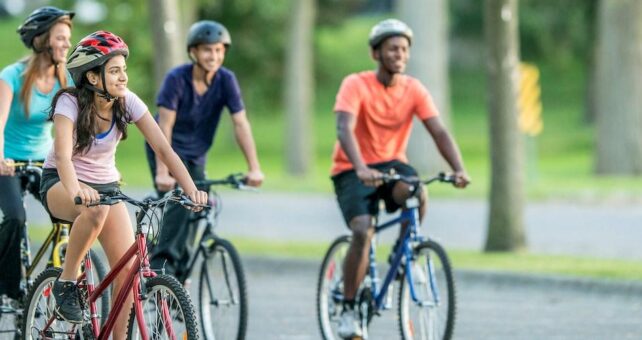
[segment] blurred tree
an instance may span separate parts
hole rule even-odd
[[[589,42],[585,55],[586,73],[584,116],[585,122],[591,124],[595,121],[597,114],[597,83],[596,70],[597,66],[596,61],[600,43],[598,39],[597,20],[598,14],[597,10],[598,4],[598,0],[587,0],[588,5],[585,8],[585,12],[587,19],[590,23],[587,28],[588,28],[587,34]]]
[[[642,124],[642,46],[642,1],[636,0],[601,0],[599,6],[599,49],[597,57],[597,113],[596,170],[598,174],[638,175],[642,174],[642,135],[640,131]]]
[[[244,99],[248,102],[248,108],[266,109],[278,112],[278,108],[282,107],[283,75],[284,71],[283,66],[287,19],[290,7],[290,1],[231,0],[201,1],[197,18],[215,20],[226,26],[230,32],[232,39],[232,46],[226,54],[225,65],[235,72],[242,87]]]
[[[399,0],[397,11],[400,19],[404,21],[413,29],[414,37],[411,50],[411,57],[408,64],[408,73],[421,81],[429,90],[441,114],[441,118],[448,127],[450,123],[450,98],[448,56],[448,0]],[[409,160],[420,173],[433,173],[443,170],[445,165],[432,139],[427,133],[423,125],[417,119],[413,125],[408,147]]]
[[[286,168],[289,173],[295,175],[304,175],[310,170],[313,152],[312,141],[313,136],[311,122],[314,114],[313,99],[314,88],[313,51],[313,33],[315,22],[315,0],[291,0],[291,5],[289,23],[288,41],[286,50],[284,99],[287,119],[285,147],[287,163]]]
[[[152,37],[155,48],[155,53],[153,58],[156,89],[160,88],[160,85],[167,71],[181,63],[185,51],[184,47],[185,45],[182,33],[177,0],[149,0],[148,2],[150,13],[150,17],[152,32]]]
[[[484,0],[484,11],[485,38],[487,49],[487,63],[488,84],[491,167],[490,211],[487,237],[485,251],[513,251],[526,247],[523,219],[524,191],[523,193],[524,174],[522,137],[518,129],[517,96],[519,71],[518,0]]]

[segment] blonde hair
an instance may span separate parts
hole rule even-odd
[[[54,22],[48,31],[34,38],[33,44],[35,52],[22,61],[27,64],[24,73],[24,81],[19,97],[23,104],[24,108],[25,117],[29,119],[30,111],[30,101],[33,87],[36,80],[40,74],[42,65],[51,61],[52,56],[49,42],[51,28],[59,23],[63,23],[72,28],[72,22],[70,17],[65,15]],[[57,64],[55,72],[62,89],[67,87],[67,71],[65,63]]]

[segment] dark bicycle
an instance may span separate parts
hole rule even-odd
[[[190,257],[185,275],[180,280],[184,282],[190,278],[198,260],[202,258],[201,269],[198,284],[198,295],[195,299],[198,305],[203,337],[208,340],[219,339],[245,339],[247,325],[248,303],[245,277],[240,256],[232,243],[216,235],[214,229],[217,224],[219,215],[222,210],[222,201],[220,196],[212,187],[217,186],[226,186],[239,190],[256,190],[244,184],[244,174],[234,174],[221,179],[195,181],[196,186],[209,193],[209,204],[212,208],[207,211],[193,213],[186,227],[198,230],[197,248]]]
[[[381,311],[392,308],[392,288],[399,273],[404,273],[399,281],[400,286],[398,294],[398,315],[399,327],[402,339],[419,339],[446,340],[451,338],[454,329],[456,302],[455,297],[455,286],[450,262],[444,249],[432,239],[423,237],[419,231],[419,199],[411,196],[406,202],[406,209],[394,220],[376,225],[375,234],[394,225],[408,223],[408,227],[391,255],[391,264],[382,284],[379,278],[375,254],[376,248],[376,237],[372,241],[369,253],[368,272],[357,293],[356,298],[364,339],[368,338],[368,326],[374,316],[379,315]],[[321,266],[317,289],[317,309],[318,319],[323,339],[328,340],[341,339],[336,331],[343,308],[343,262],[352,237],[346,235],[336,239],[327,251]],[[455,177],[442,174],[424,181],[396,174],[383,176],[384,181],[402,181],[411,185],[411,190],[422,184],[429,184],[436,181],[455,184]]]
[[[22,275],[20,287],[22,297],[18,300],[13,300],[3,297],[0,306],[0,338],[5,338],[6,335],[14,334],[15,339],[22,339],[21,324],[23,319],[25,299],[33,282],[33,275],[50,248],[50,253],[45,267],[62,267],[68,242],[71,225],[68,221],[60,220],[52,217],[52,229],[32,260],[30,237],[28,233],[28,228],[23,228],[21,235],[21,271]],[[42,170],[42,162],[14,162],[15,176],[20,179],[23,198],[30,192],[38,192]],[[103,261],[95,252],[91,250],[90,255],[94,265],[93,269],[96,276],[102,281],[106,273],[106,267]],[[98,303],[100,313],[99,317],[108,315],[110,306],[110,295],[108,291]]]

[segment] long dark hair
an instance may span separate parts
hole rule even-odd
[[[58,91],[54,97],[48,118],[52,121],[55,111],[55,107],[60,96],[67,93],[77,98],[78,112],[78,116],[75,125],[76,139],[73,152],[82,154],[88,151],[99,132],[97,123],[100,118],[94,103],[94,92],[83,85],[88,81],[83,73],[81,84],[76,84],[76,88],[65,88]],[[125,97],[116,99],[112,108],[113,117],[116,127],[121,131],[122,135],[121,140],[127,139],[127,126],[129,122],[129,114],[126,112]],[[100,74],[101,70],[101,65],[89,71]]]

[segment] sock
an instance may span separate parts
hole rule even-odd
[[[63,283],[70,282],[75,284],[77,282],[74,280],[68,280],[60,279],[59,277],[58,281]]]

